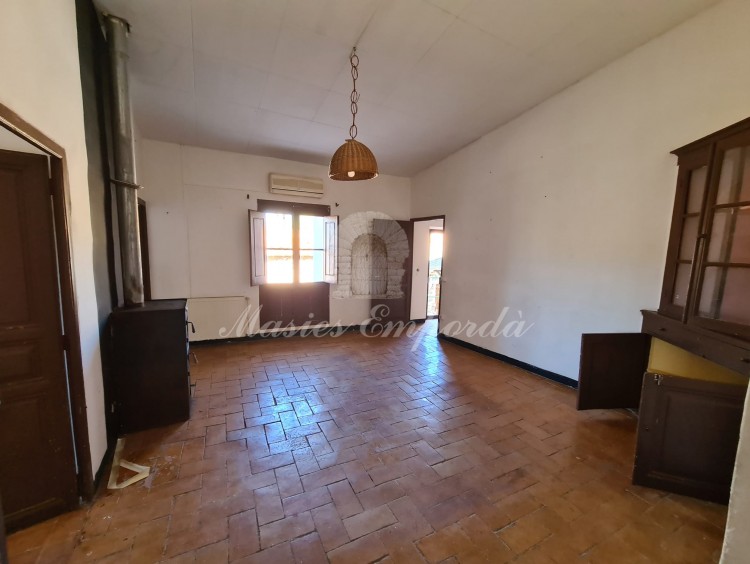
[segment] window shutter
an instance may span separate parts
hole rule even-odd
[[[248,210],[249,218],[250,252],[251,274],[251,285],[256,286],[266,284],[267,278],[267,260],[265,239],[266,227],[264,213],[251,210]]]
[[[325,282],[332,284],[337,283],[338,257],[338,216],[326,216],[325,221]]]

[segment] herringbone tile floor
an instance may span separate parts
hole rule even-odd
[[[575,412],[575,392],[510,366],[433,338],[434,325],[427,323],[417,349],[408,338],[366,338],[354,332],[337,338],[296,338],[196,348],[200,364],[192,366],[196,386],[189,423],[127,437],[126,459],[153,467],[149,479],[121,491],[102,491],[91,506],[14,534],[8,539],[12,563],[43,562],[244,562],[354,562],[488,562],[561,563],[578,562],[717,562],[726,519],[726,507],[630,485],[636,422],[628,413],[616,411]]]

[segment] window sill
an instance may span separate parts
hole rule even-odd
[[[643,319],[642,332],[686,350],[694,354],[746,376],[750,376],[750,342],[744,341],[714,332],[684,324],[680,321],[662,315],[654,311],[642,310]]]

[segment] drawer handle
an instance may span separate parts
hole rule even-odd
[[[189,324],[191,327],[191,331],[194,335],[196,331],[194,323],[192,321],[188,321],[187,324]]]
[[[744,363],[750,363],[750,358],[744,357],[739,360]]]

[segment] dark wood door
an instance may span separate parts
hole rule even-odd
[[[329,291],[330,285],[324,282],[316,283],[292,284],[267,284],[259,286],[259,302],[262,306],[260,313],[260,324],[268,329],[303,326],[303,324],[314,325],[329,321]]]
[[[582,334],[577,410],[593,409],[638,408],[640,400],[642,379],[647,367],[650,348],[650,336],[640,333],[622,333],[618,334]]]
[[[77,483],[66,378],[50,188],[46,156],[0,151],[0,286],[0,426],[0,482],[6,526],[11,530],[42,520],[72,507],[77,499]]]
[[[633,482],[637,484],[721,503],[728,502],[747,387],[667,375],[647,373],[644,377]]]
[[[371,272],[372,288],[377,290],[371,299],[371,312],[375,312],[380,319],[377,323],[392,321],[409,321],[411,317],[411,292],[413,249],[413,223],[408,221],[373,219],[373,233],[385,241],[386,260],[384,264],[388,267],[383,271],[383,265],[378,265],[376,260],[369,261],[373,268],[379,268],[378,272]],[[378,295],[380,290],[384,289],[387,295],[391,288],[391,278],[398,273],[391,270],[403,271],[399,297],[386,297],[382,295]],[[395,252],[406,256],[400,264],[394,265],[390,255]],[[406,236],[407,249],[400,249],[404,242],[402,235]],[[383,278],[381,287],[375,288],[381,277]]]
[[[5,526],[2,507],[2,501],[0,498],[0,564],[8,564],[8,560],[7,547]]]

